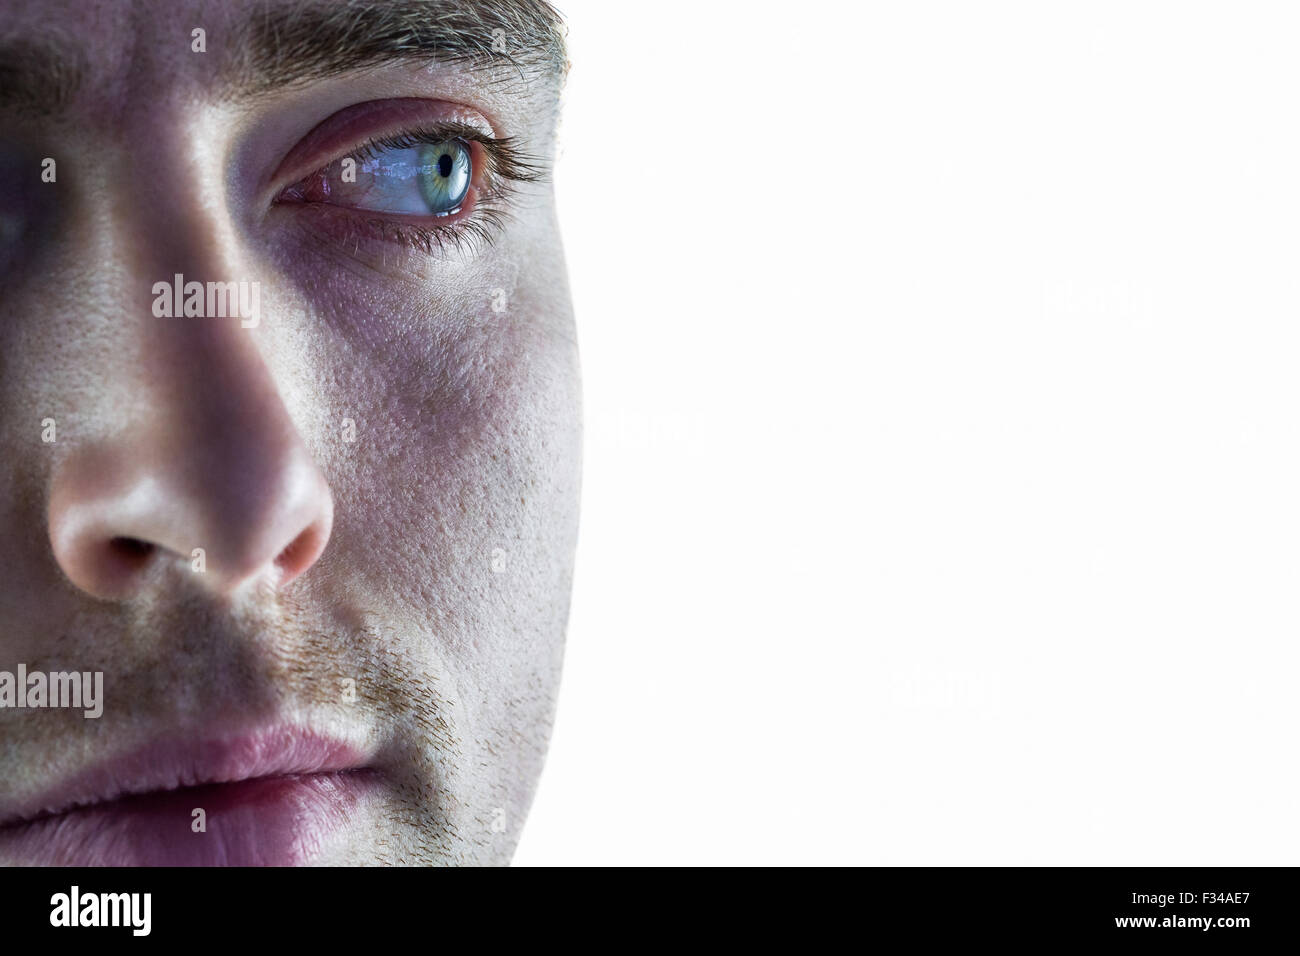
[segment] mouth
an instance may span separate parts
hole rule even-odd
[[[20,806],[0,807],[0,862],[33,865],[138,866],[279,866],[312,863],[340,832],[355,824],[357,812],[380,784],[380,776],[360,747],[296,727],[281,727],[245,735],[162,741],[83,772]]]

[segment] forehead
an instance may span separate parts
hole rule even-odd
[[[219,4],[197,0],[0,0],[0,109],[51,115],[71,107],[101,117],[130,103],[166,95],[210,99],[252,97],[355,71],[404,64],[455,65],[461,72],[478,74],[484,86],[499,88],[512,80],[535,88],[537,77],[560,79],[567,65],[558,14],[543,0],[230,0]]]

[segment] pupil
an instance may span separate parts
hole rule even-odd
[[[451,155],[444,153],[438,158],[438,170],[440,175],[444,178],[449,177],[453,166],[453,161]]]

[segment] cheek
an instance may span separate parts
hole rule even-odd
[[[547,608],[566,587],[576,517],[578,425],[576,356],[571,338],[552,330],[568,327],[567,305],[512,285],[509,307],[497,312],[492,280],[473,293],[442,297],[433,305],[389,302],[382,329],[370,328],[364,339],[369,355],[348,342],[331,376],[338,380],[336,419],[351,407],[357,427],[354,443],[335,447],[328,464],[337,504],[331,563],[371,599],[421,618],[450,645],[460,644],[465,653],[489,649],[502,631],[552,629],[546,621],[517,619],[521,608]]]

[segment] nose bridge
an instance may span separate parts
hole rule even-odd
[[[184,335],[212,330],[165,321],[168,315],[184,317],[185,297],[159,296],[160,283],[197,282],[204,284],[203,308],[207,311],[206,283],[221,283],[226,309],[233,313],[240,303],[237,293],[232,307],[226,284],[243,280],[247,289],[254,289],[251,261],[243,251],[224,191],[224,168],[215,148],[193,149],[190,138],[169,124],[160,124],[168,133],[153,132],[153,127],[129,126],[94,155],[77,155],[72,210],[64,225],[64,239],[56,260],[60,272],[69,278],[63,293],[76,301],[62,302],[104,333],[107,340],[130,346],[130,352],[178,332]],[[150,135],[160,138],[156,150],[128,149],[131,141]],[[123,344],[120,335],[135,339]]]
[[[154,124],[128,128],[119,135],[127,140],[153,135],[163,137],[156,150],[106,147],[104,161],[87,176],[88,187],[80,191],[80,273],[85,297],[101,299],[84,303],[88,312],[101,314],[114,328],[136,338],[131,349],[153,365],[152,374],[166,378],[177,353],[199,348],[217,354],[232,346],[246,347],[251,337],[243,334],[260,324],[261,280],[233,222],[225,185],[224,162],[220,145],[203,143],[202,128],[187,128],[179,118],[160,123],[155,117]]]
[[[192,273],[191,278],[200,280],[238,272],[243,264],[232,225],[225,164],[225,147],[207,111],[171,101],[157,101],[149,113],[125,124],[105,147],[105,161],[97,178],[97,195],[84,197],[100,220],[130,241],[122,246],[131,252],[130,270],[141,276],[170,280],[174,273]],[[157,140],[155,148],[138,149],[141,140]]]

